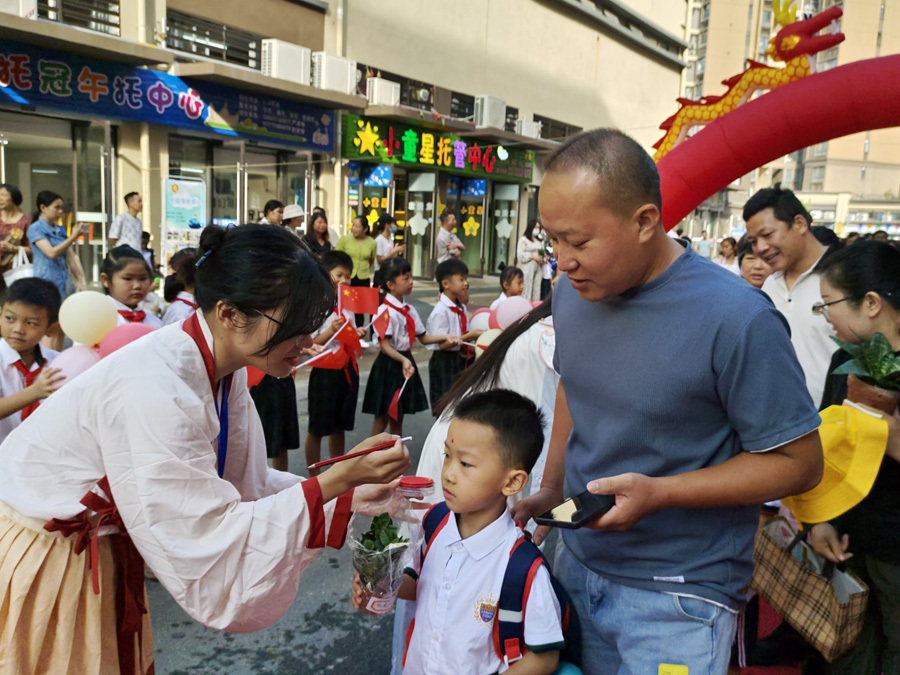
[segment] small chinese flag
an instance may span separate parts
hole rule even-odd
[[[373,329],[378,335],[381,340],[385,339],[387,329],[388,329],[390,323],[390,319],[388,307],[386,305],[382,305],[379,309],[371,325]]]
[[[247,383],[248,389],[257,386],[262,380],[265,376],[264,372],[256,368],[251,366],[247,366]]]
[[[341,309],[360,314],[369,314],[373,315],[378,311],[379,303],[379,289],[375,287],[350,286],[342,285],[339,288],[339,301]]]
[[[343,349],[346,353],[354,358],[358,358],[362,353],[362,349],[356,327],[348,321],[344,325],[333,338],[337,342],[341,344]]]
[[[399,421],[399,402],[402,395],[409,380],[409,378],[407,378],[399,389],[393,395],[388,411],[390,418]]]

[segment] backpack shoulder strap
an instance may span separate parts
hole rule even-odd
[[[423,520],[423,526],[425,545],[425,554],[429,548],[432,542],[447,523],[451,513],[449,508],[445,502],[441,502],[432,506],[426,513]]]
[[[535,573],[546,561],[538,547],[523,537],[518,539],[512,549],[502,582],[497,615],[494,625],[494,645],[496,654],[508,664],[516,661],[526,654],[524,634],[525,609]]]

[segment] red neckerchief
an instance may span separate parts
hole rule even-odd
[[[183,323],[182,328],[194,341],[200,351],[208,375],[213,396],[220,422],[220,429],[217,446],[218,455],[217,462],[218,476],[223,477],[227,453],[228,431],[228,394],[232,383],[233,373],[224,378],[222,385],[223,391],[221,409],[218,403],[218,394],[215,377],[215,364],[212,353],[200,326],[199,314],[195,313]]]
[[[139,323],[143,322],[146,316],[146,312],[142,310],[135,311],[123,310],[118,310],[118,313],[127,321],[131,323]]]
[[[411,309],[409,305],[403,307],[399,307],[393,304],[389,301],[389,297],[385,297],[384,303],[389,307],[404,315],[409,339],[409,349],[411,350],[415,344],[416,336],[416,331],[415,320],[411,315]]]
[[[30,387],[34,382],[43,369],[44,365],[43,359],[38,357],[39,368],[33,371],[28,370],[21,358],[12,365],[24,376],[24,388]],[[21,420],[23,421],[36,410],[41,401],[36,401],[21,410]]]
[[[467,326],[467,320],[466,313],[459,307],[454,305],[449,307],[450,311],[459,316],[461,335],[462,336],[466,335],[468,331]],[[462,346],[461,350],[464,357],[468,359],[471,355],[470,348],[466,346]]]
[[[193,310],[197,310],[199,306],[195,303],[188,300],[180,297],[176,297],[172,302],[181,302],[187,305],[193,309]]]

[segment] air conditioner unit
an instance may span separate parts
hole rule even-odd
[[[475,98],[475,122],[476,128],[488,127],[500,129],[504,129],[506,121],[506,101],[487,95],[477,95]]]
[[[312,56],[313,70],[312,80],[313,86],[322,89],[336,91],[347,94],[355,94],[357,81],[356,62],[343,57],[322,52],[314,52]]]
[[[523,119],[518,119],[516,122],[516,133],[519,135],[531,138],[537,139],[541,138],[542,123],[538,121],[534,121]]]
[[[367,97],[369,105],[376,105],[395,106],[399,105],[400,97],[400,84],[383,78],[373,77],[368,77],[366,87]]]
[[[303,85],[310,86],[310,76],[311,50],[301,46],[278,39],[262,39],[262,73],[268,76],[291,81]]]
[[[0,0],[0,13],[7,13],[19,16],[28,19],[37,19],[37,0]],[[52,3],[49,10],[51,19],[56,19],[56,12],[53,8],[56,6]]]

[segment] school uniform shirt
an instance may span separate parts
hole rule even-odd
[[[782,271],[774,272],[765,282],[761,290],[769,296],[777,309],[782,313],[790,326],[791,340],[806,380],[807,388],[814,403],[818,405],[822,398],[830,362],[837,345],[830,338],[835,334],[831,325],[824,316],[817,316],[812,313],[812,308],[815,303],[822,302],[820,287],[821,274],[813,272],[821,258],[805,272],[798,277],[789,291]]]
[[[346,497],[323,506],[319,482],[267,468],[263,428],[247,388],[246,369],[235,371],[228,397],[228,443],[223,478],[217,474],[217,440],[221,426],[209,375],[198,345],[179,325],[171,325],[108,356],[43,402],[39,408],[0,445],[0,500],[27,517],[42,519],[71,518],[86,510],[79,500],[106,475],[121,517],[133,544],[164,587],[193,619],[213,628],[233,632],[250,632],[269,626],[281,617],[293,602],[302,572],[325,544],[340,546],[346,531]],[[201,313],[197,315],[203,339],[212,351],[212,335]]]
[[[164,326],[179,322],[191,316],[196,310],[196,301],[192,294],[182,290],[176,297],[167,309],[163,317],[162,324]]]
[[[117,321],[117,326],[122,326],[131,322],[123,316],[120,312],[133,312],[144,311],[139,307],[133,310],[133,309],[109,296],[119,313]],[[145,311],[145,315],[142,321],[140,322],[153,328],[159,328],[163,325],[160,319],[153,314]]]
[[[379,256],[383,257],[388,255],[394,248],[394,244],[391,238],[386,238],[379,234],[375,239],[376,245],[376,257],[374,263],[374,270],[377,272],[381,267],[383,263],[379,263],[377,258]]]
[[[10,346],[5,339],[0,338],[0,398],[7,397],[22,391],[25,387],[25,376],[13,365],[22,359],[19,353]],[[21,411],[17,411],[0,420],[0,443],[16,428],[21,424]],[[39,345],[36,348],[43,359],[45,367],[58,355],[56,351],[44,348]],[[33,373],[42,367],[36,359],[29,370]]]
[[[497,299],[492,302],[489,309],[494,310],[498,306],[505,300],[509,297],[504,293],[506,292],[502,292]]]
[[[426,329],[416,309],[407,303],[398,301],[393,296],[388,296],[384,304],[388,307],[389,317],[389,324],[386,331],[386,336],[390,338],[390,344],[396,351],[403,352],[411,350],[413,346],[410,342],[406,316],[396,308],[404,309],[408,307],[415,324],[415,334],[417,338],[426,333]]]
[[[426,324],[426,332],[430,335],[442,335],[463,336],[461,317],[450,308],[457,308],[467,315],[467,309],[465,305],[458,305],[442,293],[438,302],[430,314]],[[426,345],[428,350],[435,351],[439,349],[439,343]],[[456,346],[444,351],[460,351],[461,347]]]
[[[522,535],[507,510],[500,517],[475,535],[462,539],[458,529],[455,514],[451,514],[446,524],[433,540],[424,559],[417,583],[415,622],[403,671],[404,675],[485,675],[504,671],[508,668],[495,653],[492,634],[503,578],[513,545]],[[560,649],[564,642],[559,605],[546,567],[541,566],[534,577],[525,610],[524,639],[529,650],[553,647]]]

